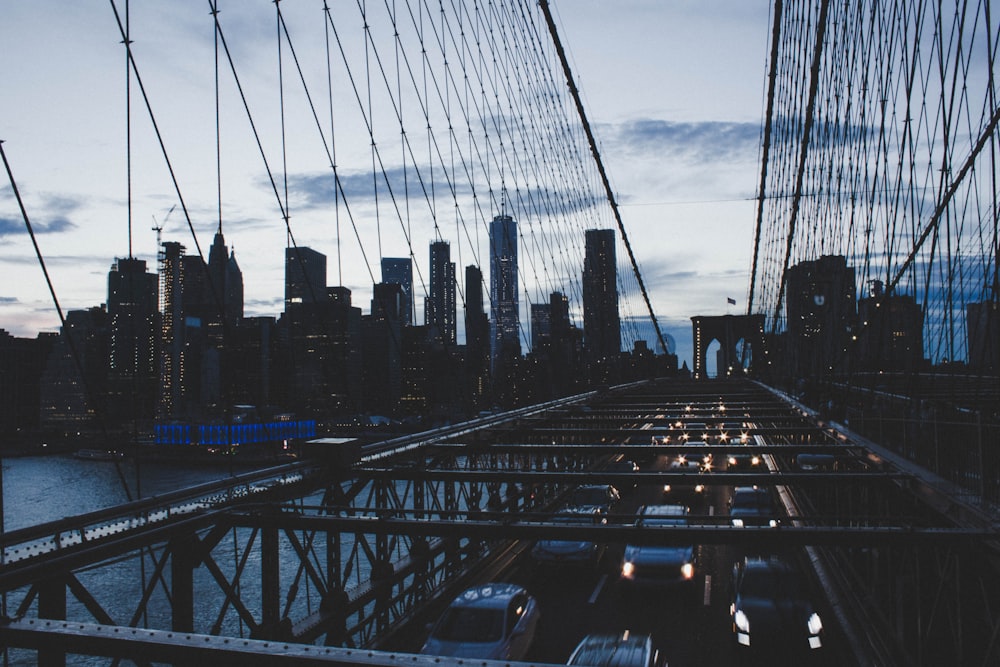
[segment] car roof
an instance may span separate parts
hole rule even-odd
[[[468,588],[452,602],[451,606],[486,608],[506,608],[507,603],[517,594],[527,592],[523,588],[514,584],[504,583],[489,583]]]
[[[640,508],[639,514],[645,516],[684,516],[688,514],[688,509],[685,505],[675,504],[664,504],[660,505],[647,505]]]
[[[646,635],[634,635],[627,632],[620,634],[594,634],[586,636],[573,652],[570,664],[585,665],[593,667],[645,667],[652,649],[650,636]]]
[[[743,566],[746,571],[751,572],[762,572],[766,571],[780,573],[792,573],[796,570],[786,561],[776,558],[767,558],[747,557],[744,561]]]

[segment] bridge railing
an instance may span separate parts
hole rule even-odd
[[[252,472],[134,501],[121,505],[5,533],[0,538],[0,564],[8,565],[39,557],[51,553],[156,524],[161,524],[174,518],[229,505],[273,488],[303,481],[319,472],[320,468],[314,464],[302,462]]]

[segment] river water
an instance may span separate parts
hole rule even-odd
[[[77,459],[68,455],[9,458],[2,461],[3,511],[3,530],[9,531],[122,504],[132,499],[151,496],[245,472],[247,468],[232,470],[222,466],[206,466],[153,463],[136,464],[130,461],[113,462]]]
[[[118,505],[133,499],[152,496],[246,472],[248,468],[230,469],[223,466],[207,466],[154,463],[113,462],[76,459],[68,454],[51,456],[7,458],[2,461],[3,511],[3,529],[10,531]],[[133,608],[141,592],[137,587],[143,576],[138,569],[138,559],[78,575],[84,584],[108,609]],[[38,664],[34,651],[12,650],[0,654],[0,664],[26,666]],[[112,664],[108,658],[67,656],[67,665],[91,666]],[[13,614],[23,594],[23,590],[3,598],[6,613]],[[153,623],[154,628],[168,622],[166,606],[151,604],[151,615],[158,615],[160,620]],[[75,600],[69,599],[69,618],[89,618]],[[112,612],[117,624],[127,623],[127,616]],[[240,634],[240,628],[229,622],[226,629],[233,634]],[[205,580],[195,585],[217,588],[213,582]],[[198,618],[200,624],[210,624],[213,618]]]

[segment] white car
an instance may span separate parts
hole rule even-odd
[[[454,657],[505,660],[520,660],[524,658],[534,638],[540,614],[536,601],[522,587],[507,583],[489,583],[467,589],[452,602],[435,625],[421,650],[421,654]]]

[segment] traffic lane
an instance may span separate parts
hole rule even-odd
[[[523,584],[538,600],[543,613],[536,640],[527,658],[541,662],[564,663],[578,642],[587,634],[624,632],[651,634],[656,646],[671,665],[724,665],[739,664],[796,665],[800,664],[829,665],[849,664],[853,659],[840,640],[828,608],[823,606],[823,617],[828,620],[824,647],[804,656],[750,655],[734,641],[730,612],[732,567],[737,561],[748,555],[798,558],[801,554],[793,550],[785,553],[750,551],[740,545],[702,545],[697,548],[697,574],[692,585],[632,590],[619,579],[622,545],[610,545],[601,569],[573,567],[523,568]],[[731,489],[724,485],[714,484],[705,495],[703,514],[725,514]],[[657,491],[638,492],[633,505],[653,503],[658,497]],[[622,512],[634,512],[634,507],[624,505]]]

